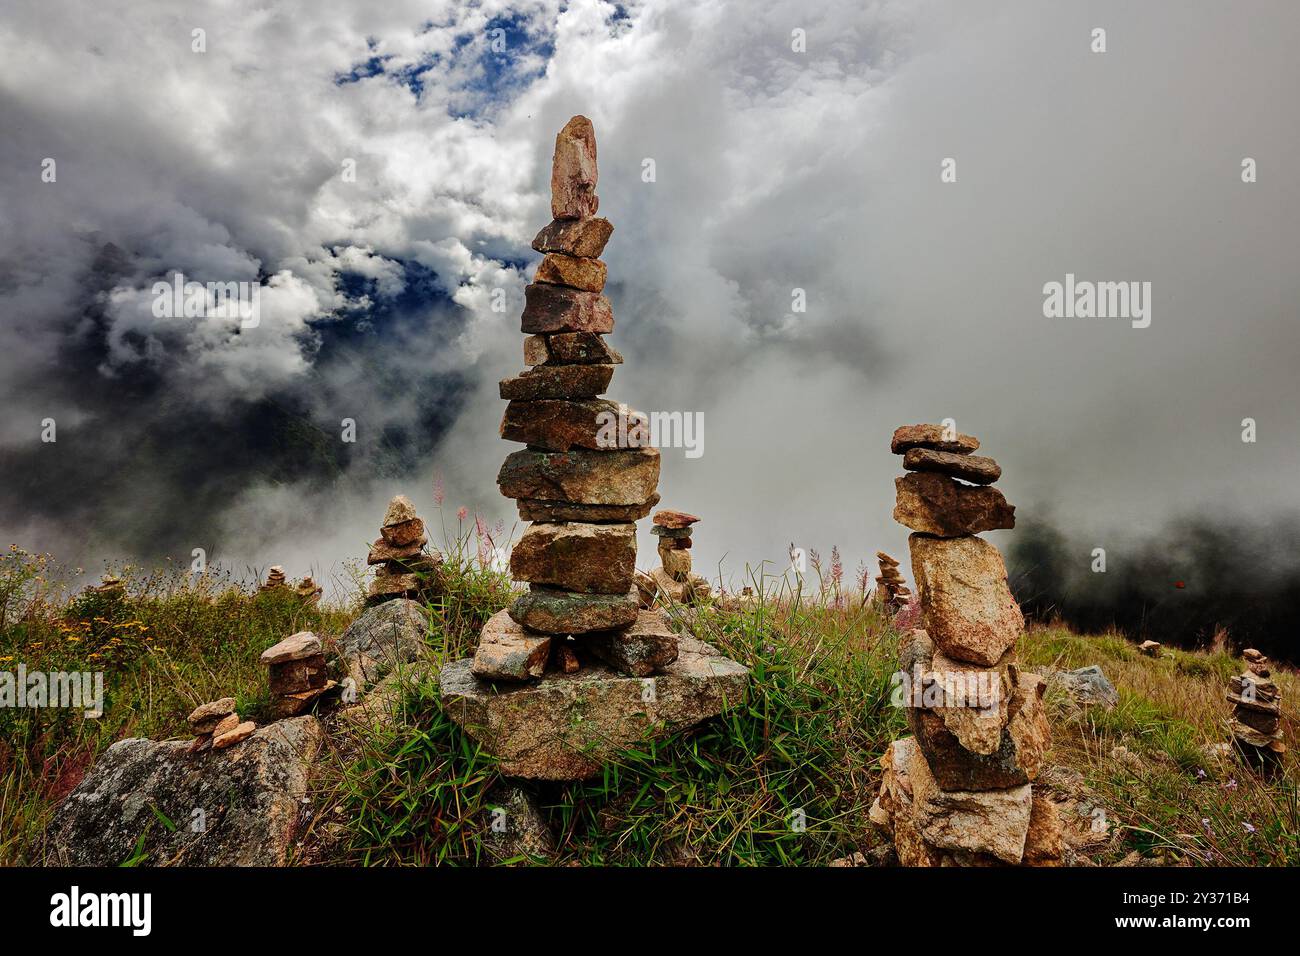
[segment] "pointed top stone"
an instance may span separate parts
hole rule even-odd
[[[415,519],[417,515],[413,503],[404,495],[397,495],[390,501],[383,520],[383,526],[387,527]]]
[[[584,115],[573,116],[556,137],[551,182],[553,218],[557,220],[574,220],[595,216],[599,203],[595,192],[598,176],[596,144],[593,124]]]

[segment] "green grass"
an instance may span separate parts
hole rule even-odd
[[[892,654],[871,653],[894,640],[872,609],[847,612],[802,605],[775,614],[706,612],[695,622],[694,632],[752,669],[754,683],[747,702],[692,732],[628,749],[596,779],[579,784],[526,784],[562,841],[557,863],[641,865],[688,862],[699,865],[823,864],[866,845],[872,839],[865,813],[872,799],[876,757],[903,728],[901,713],[889,705]],[[408,697],[408,725],[379,732],[327,785],[336,815],[350,820],[346,859],[357,864],[483,863],[481,838],[490,821],[493,791],[502,781],[489,758],[442,713],[433,682],[425,682]]]
[[[595,780],[572,784],[524,783],[557,839],[555,863],[593,865],[814,865],[876,846],[881,839],[866,819],[879,782],[878,758],[891,740],[907,732],[902,712],[889,703],[898,641],[890,623],[872,606],[785,596],[700,611],[689,624],[694,633],[752,669],[748,699],[691,731],[627,749]],[[220,696],[237,696],[242,714],[261,720],[266,702],[260,651],[295,631],[311,628],[331,644],[358,612],[360,604],[314,608],[288,593],[255,593],[227,579],[130,572],[129,598],[116,602],[62,591],[49,561],[14,550],[0,557],[0,669],[103,670],[107,676],[107,713],[97,721],[64,710],[0,710],[0,864],[40,863],[35,847],[54,806],[106,746],[126,736],[186,737],[185,717],[195,704]],[[1213,763],[1202,748],[1223,739],[1224,687],[1241,662],[1228,655],[1170,651],[1158,661],[1144,657],[1121,635],[1080,636],[1060,627],[1034,627],[1020,643],[1025,668],[1042,670],[1099,664],[1121,692],[1115,711],[1074,713],[1051,697],[1053,787],[1068,787],[1071,798],[1104,809],[1114,836],[1086,853],[1103,866],[1134,857],[1174,864],[1294,865],[1300,862],[1300,822],[1293,755],[1281,777],[1265,781],[1236,761]],[[494,864],[484,837],[504,782],[493,759],[444,715],[436,688],[437,667],[472,652],[482,622],[510,601],[510,582],[478,564],[464,535],[446,547],[445,596],[433,603],[427,657],[404,697],[401,720],[377,726],[329,717],[330,743],[313,776],[313,818],[298,862],[343,865]],[[1275,673],[1286,700],[1295,701],[1295,674]],[[1294,718],[1287,715],[1283,729],[1294,754]]]
[[[1093,801],[1105,808],[1122,836],[1097,854],[1097,863],[1114,863],[1136,851],[1142,857],[1172,864],[1233,866],[1300,865],[1300,801],[1297,789],[1294,710],[1284,709],[1283,730],[1289,750],[1283,775],[1266,780],[1236,759],[1213,760],[1204,749],[1227,739],[1223,725],[1230,712],[1224,694],[1230,676],[1245,669],[1241,660],[1222,652],[1202,653],[1166,648],[1159,659],[1144,657],[1132,643],[1117,635],[1081,636],[1058,627],[1033,628],[1021,642],[1021,655],[1027,666],[1071,668],[1098,663],[1119,691],[1119,705],[1110,713],[1093,710],[1078,715],[1059,708],[1054,711],[1052,762],[1078,772]],[[1286,700],[1293,700],[1299,682],[1290,668],[1274,667],[1273,676]]]
[[[329,638],[339,635],[353,615],[350,610],[312,608],[290,592],[250,594],[227,579],[192,578],[178,574],[132,575],[128,570],[130,597],[112,601],[90,591],[59,602],[58,577],[48,560],[13,549],[0,557],[0,597],[6,601],[0,635],[0,670],[15,670],[20,662],[30,671],[104,672],[104,716],[86,720],[80,710],[2,708],[0,717],[0,864],[32,863],[31,842],[40,833],[55,802],[75,786],[95,755],[117,740],[128,737],[181,738],[188,736],[186,717],[197,704],[223,696],[235,696],[241,714],[260,720],[266,715],[266,673],[258,658],[262,651],[297,630],[312,630]],[[22,588],[12,587],[15,578],[26,582]]]

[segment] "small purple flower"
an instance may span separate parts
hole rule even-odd
[[[1237,782],[1234,777],[1223,785],[1223,789],[1227,791],[1234,791],[1238,788]]]
[[[1199,779],[1205,779],[1207,776],[1205,769],[1198,768],[1196,772],[1196,777]]]
[[[1256,832],[1256,828],[1248,822],[1243,821],[1242,825],[1247,833],[1252,834]]]

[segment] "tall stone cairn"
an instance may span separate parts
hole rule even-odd
[[[1249,764],[1268,773],[1274,772],[1280,767],[1286,751],[1281,724],[1281,694],[1271,676],[1268,658],[1255,648],[1248,648],[1241,653],[1247,664],[1245,672],[1231,678],[1227,699],[1233,706],[1233,714],[1229,722],[1229,731],[1232,742]]]
[[[897,479],[894,519],[911,529],[910,553],[924,627],[904,634],[901,645],[902,688],[911,736],[894,741],[880,760],[884,770],[879,796],[870,810],[871,819],[891,834],[900,864],[911,866],[972,865],[1058,865],[1062,857],[1061,823],[1055,804],[1032,788],[1051,740],[1042,700],[1044,682],[1040,676],[1019,670],[1014,647],[1023,627],[1023,616],[1008,587],[1006,569],[998,549],[976,535],[982,531],[1014,527],[1014,509],[992,485],[1002,473],[993,459],[975,455],[979,440],[929,424],[900,427],[894,434],[890,450],[902,456],[906,475]]]
[[[598,166],[593,125],[585,116],[574,116],[556,137],[551,180],[553,221],[536,236],[531,246],[545,255],[527,289],[522,321],[525,372],[500,382],[500,397],[508,402],[500,429],[501,437],[527,446],[507,456],[497,479],[502,495],[517,500],[520,516],[531,523],[513,549],[510,561],[512,578],[529,584],[529,591],[487,622],[472,664],[473,675],[487,680],[524,681],[540,678],[550,660],[561,672],[574,673],[588,653],[632,676],[659,670],[676,658],[676,641],[654,618],[639,619],[640,606],[635,585],[636,522],[658,502],[659,452],[649,445],[646,416],[602,398],[622,357],[604,338],[615,326],[609,299],[603,295],[607,269],[600,257],[614,227],[596,214]]]

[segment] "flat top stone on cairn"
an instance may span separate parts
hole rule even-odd
[[[980,441],[973,436],[958,433],[938,425],[920,424],[899,427],[893,434],[891,441],[891,453],[902,454],[913,448],[922,448],[959,454],[970,454],[980,447]]]
[[[225,697],[217,700],[202,704],[195,708],[187,718],[187,722],[194,727],[206,725],[213,725],[236,710],[236,699],[232,697]]]
[[[658,526],[675,529],[681,529],[688,528],[701,520],[699,517],[685,512],[669,509],[662,509],[653,515],[652,523]]]
[[[312,657],[323,653],[322,645],[319,639],[313,632],[303,631],[286,638],[262,653],[260,659],[263,664],[275,664]]]
[[[659,451],[649,445],[647,416],[601,398],[623,358],[603,338],[615,328],[611,301],[603,295],[608,269],[599,259],[614,227],[596,215],[598,170],[594,128],[587,118],[575,115],[557,135],[551,175],[553,221],[533,240],[533,248],[545,254],[527,288],[521,322],[525,371],[500,383],[500,396],[507,401],[499,436],[528,446],[507,456],[496,478],[501,494],[515,500],[528,526],[509,556],[511,576],[529,589],[485,624],[472,659],[448,663],[439,674],[447,712],[500,760],[507,775],[574,780],[596,773],[611,750],[574,754],[576,722],[608,741],[642,740],[655,710],[664,721],[654,732],[671,732],[715,714],[743,688],[749,671],[695,641],[686,661],[679,659],[679,635],[655,612],[643,612],[637,581],[635,522],[658,504]],[[689,568],[689,515],[670,513],[671,563]],[[691,707],[674,715],[642,702],[645,681],[661,681],[659,700],[689,692]]]

